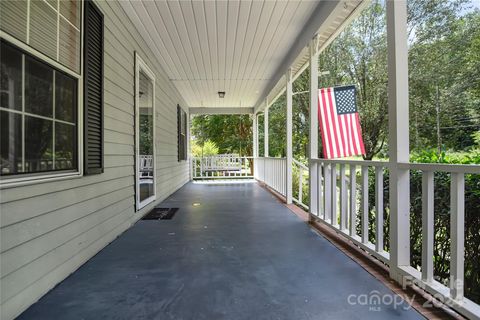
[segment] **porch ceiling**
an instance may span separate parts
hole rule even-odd
[[[122,6],[147,43],[157,55],[158,61],[185,100],[190,108],[249,108],[258,107],[267,96],[273,94],[287,68],[292,65],[297,72],[305,64],[307,51],[305,47],[313,36],[320,31],[324,33],[323,37],[326,41],[358,5],[361,1],[314,1],[308,0],[280,1],[143,1],[121,1]],[[217,91],[226,91],[225,99],[218,98]]]

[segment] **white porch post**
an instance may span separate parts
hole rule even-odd
[[[267,100],[264,112],[264,157],[268,157],[269,155],[269,145],[268,126],[268,102]]]
[[[257,114],[253,114],[253,125],[252,123],[253,128],[252,132],[253,138],[253,157],[256,158],[258,157],[258,116]]]
[[[317,39],[316,35],[311,41],[309,45],[309,51],[310,55],[309,59],[310,71],[310,81],[309,85],[310,89],[309,122],[309,183],[310,186],[309,191],[309,210],[310,214],[317,215],[318,199],[318,183],[317,179],[318,173],[318,169],[317,164],[312,162],[312,159],[318,159],[318,56],[316,52]]]
[[[257,175],[257,168],[258,168],[257,164],[258,152],[258,117],[256,113],[254,113],[253,116],[253,122],[252,124],[253,128],[252,133],[253,143],[252,141],[253,149],[253,164],[254,170],[253,175],[256,179]]]
[[[186,133],[187,135],[187,151],[188,153],[187,158],[189,162],[189,180],[193,182],[194,170],[194,165],[191,147],[191,141],[190,143],[191,137],[191,118],[190,109],[186,118],[187,118],[187,127],[188,129]]]
[[[387,33],[388,55],[388,99],[389,133],[390,191],[390,277],[399,282],[403,282],[398,267],[410,266],[410,223],[409,219],[410,205],[410,199],[409,170],[399,168],[398,163],[409,162],[409,129],[408,64],[407,29],[407,14],[406,1],[387,0]]]
[[[292,116],[293,109],[292,105],[293,101],[292,84],[292,73],[290,68],[286,74],[286,104],[287,102],[286,110],[286,200],[287,204],[291,204],[293,195],[292,194],[292,181],[293,159],[292,135],[293,119],[293,114]],[[299,195],[299,196],[301,200],[301,195]]]

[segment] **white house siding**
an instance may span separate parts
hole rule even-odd
[[[155,56],[141,37],[117,2],[96,1],[105,16],[105,79],[104,83],[105,159],[105,173],[78,178],[5,189],[1,190],[0,204],[1,216],[0,268],[1,280],[1,319],[13,319],[137,221],[144,213],[189,181],[189,167],[187,161],[177,162],[177,126],[176,107],[178,103],[188,112],[187,106],[158,63]],[[157,201],[135,213],[134,140],[134,54],[136,50],[156,75],[156,145]]]

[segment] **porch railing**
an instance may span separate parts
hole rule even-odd
[[[304,192],[309,190],[305,190],[305,186],[308,186],[308,177],[309,171],[308,167],[299,161],[293,158],[293,187],[296,187],[294,191],[292,196],[292,200],[298,205],[308,210],[308,196],[306,199],[304,196]]]
[[[200,157],[195,157],[191,158],[192,177],[194,180],[209,179],[223,179],[246,178],[253,178],[253,157],[243,157],[235,155],[218,155],[220,156]]]
[[[463,294],[464,283],[465,199],[465,175],[474,174],[480,174],[480,167],[472,165],[429,164],[399,163],[399,169],[422,172],[422,247],[421,272],[411,266],[401,266],[400,271],[412,281],[425,290],[456,309],[461,309],[463,314],[480,315],[480,306],[465,298]],[[316,159],[311,161],[312,166],[317,167],[317,176],[312,178],[318,182],[318,193],[313,201],[317,201],[318,211],[315,215],[320,221],[348,239],[387,265],[390,265],[390,254],[386,251],[385,240],[393,240],[388,238],[388,234],[384,235],[384,174],[388,174],[389,162],[370,161],[335,160]],[[434,173],[445,173],[450,175],[450,274],[449,287],[435,280],[433,267],[434,255]],[[374,172],[374,198],[375,203],[373,209],[374,223],[370,225],[369,192],[369,170]],[[397,233],[408,232],[410,230],[396,230]],[[369,238],[369,233],[374,235]]]
[[[385,209],[389,207],[389,203],[384,203],[384,199],[388,200],[388,183],[391,166],[390,162],[374,161],[339,160],[313,159],[311,163],[312,171],[317,172],[315,176],[309,176],[309,168],[297,160],[293,160],[293,184],[298,183],[295,187],[293,201],[308,210],[310,200],[304,188],[309,186],[309,178],[316,182],[318,188],[313,200],[317,212],[312,214],[321,222],[349,240],[376,258],[406,277],[406,281],[410,281],[431,294],[436,298],[464,314],[476,318],[480,313],[480,305],[464,297],[465,215],[465,175],[480,175],[480,165],[429,164],[401,163],[397,165],[397,169],[420,173],[422,178],[421,186],[422,220],[421,237],[422,241],[421,254],[421,271],[417,270],[417,266],[408,265],[404,266],[391,266],[389,250],[394,244],[395,239],[390,239],[388,230],[392,227],[384,216]],[[434,279],[434,191],[434,175],[443,173],[450,177],[450,265],[449,270],[451,280],[441,282]],[[286,158],[255,158],[255,178],[263,182],[284,196],[286,192]],[[395,230],[396,233],[408,234],[411,230]],[[369,205],[369,201],[375,202]],[[411,226],[403,226],[407,229]]]
[[[255,158],[255,178],[263,182],[270,187],[279,193],[284,196],[286,195],[286,158],[263,157],[261,158]]]

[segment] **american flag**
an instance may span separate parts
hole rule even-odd
[[[319,90],[319,102],[318,109],[319,124],[323,143],[323,154],[325,159],[339,158],[365,154],[365,150],[361,132],[359,117],[356,106],[355,95],[355,86],[342,86],[338,87],[323,88]]]

